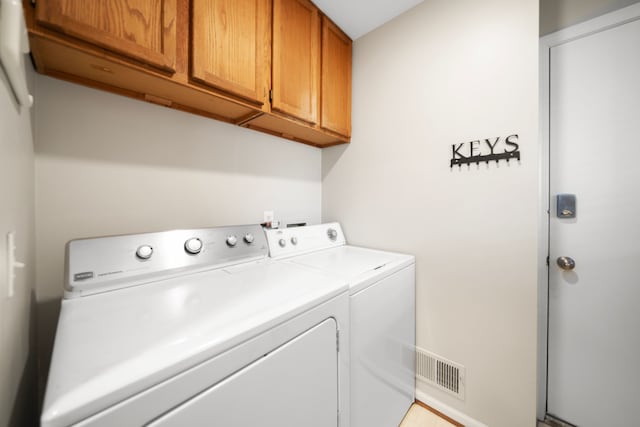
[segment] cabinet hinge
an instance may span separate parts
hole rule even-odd
[[[546,265],[549,266],[550,260],[549,254],[546,258]]]
[[[272,102],[273,98],[273,92],[270,88],[269,93],[269,102]]]

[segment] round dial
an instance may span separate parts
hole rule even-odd
[[[138,247],[136,251],[136,256],[141,259],[145,260],[150,258],[151,257],[153,253],[153,249],[151,246],[147,245],[143,245],[139,247]]]
[[[226,238],[226,244],[230,247],[234,247],[237,243],[237,238],[235,235],[231,235]]]
[[[328,236],[330,240],[335,241],[337,237],[337,231],[334,229],[331,228],[327,230],[327,236]]]
[[[244,237],[244,241],[248,244],[250,244],[254,242],[254,238],[253,234],[250,233],[246,233]]]
[[[279,246],[284,248],[286,245],[286,240],[284,239],[280,239],[279,242]]]
[[[184,246],[186,251],[191,254],[198,254],[202,249],[202,245],[203,247],[202,241],[198,238],[193,237],[185,241],[185,242]]]
[[[293,236],[290,240],[293,245],[297,245],[298,241],[297,237]]]

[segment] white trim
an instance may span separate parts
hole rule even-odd
[[[440,412],[450,418],[462,424],[466,427],[488,427],[488,426],[451,407],[436,399],[417,389],[416,390],[416,400],[421,402]]]
[[[541,208],[539,214],[538,283],[538,377],[537,418],[543,420],[546,414],[547,388],[547,366],[548,304],[548,268],[546,264],[546,258],[548,253],[549,237],[548,211],[549,207],[549,149],[550,51],[553,47],[640,19],[640,2],[556,32],[541,38],[539,48],[539,110],[540,169],[539,190],[539,204]]]
[[[538,420],[543,420],[546,414],[547,390],[547,352],[548,330],[548,268],[546,261],[549,251],[549,132],[549,64],[550,46],[544,44],[541,38],[539,53],[539,107],[540,111],[539,118],[539,153],[540,157],[539,168],[539,194],[538,235],[538,335],[537,373],[537,401],[536,412]]]
[[[592,19],[561,30],[543,37],[540,40],[540,46],[554,47],[571,41],[580,38],[618,26],[635,20],[640,19],[640,2]]]

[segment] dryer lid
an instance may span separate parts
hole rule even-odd
[[[297,257],[291,260],[295,263],[303,265],[349,278],[354,278],[367,272],[377,270],[402,258],[402,255],[386,252],[351,246],[343,246],[335,248],[319,251]]]

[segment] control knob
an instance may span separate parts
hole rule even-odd
[[[203,245],[201,240],[199,238],[193,237],[185,241],[184,247],[187,253],[195,255],[196,254],[200,253],[201,250]]]
[[[237,238],[235,235],[231,235],[226,238],[226,244],[230,247],[234,247],[237,243]]]
[[[149,245],[143,245],[139,247],[138,247],[136,251],[136,255],[139,259],[146,260],[150,258],[152,256],[153,252],[153,248]]]
[[[244,238],[245,243],[250,244],[254,242],[254,238],[253,234],[249,233],[248,233],[244,236],[243,240]]]
[[[280,239],[279,242],[279,246],[283,248],[286,246],[286,240],[284,239]]]
[[[327,231],[327,236],[328,236],[330,240],[335,241],[337,238],[337,232],[335,229],[329,228]]]
[[[297,237],[293,236],[290,240],[293,245],[297,245],[298,241]]]

